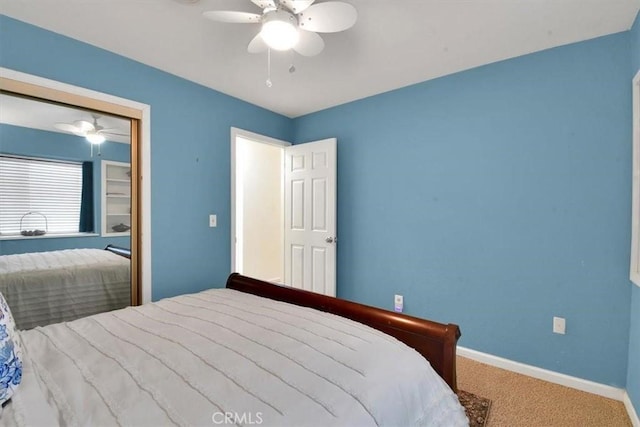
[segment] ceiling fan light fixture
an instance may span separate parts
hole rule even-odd
[[[294,15],[283,10],[276,10],[264,14],[262,28],[260,34],[265,43],[272,49],[280,51],[285,51],[293,48],[297,43],[299,39],[299,33],[297,27],[297,20]]]
[[[87,141],[91,143],[92,144],[97,145],[102,144],[106,140],[104,136],[98,133],[88,133],[85,137]]]

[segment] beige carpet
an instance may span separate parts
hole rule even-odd
[[[487,427],[631,427],[631,423],[622,402],[616,401],[515,373],[470,360],[459,356],[457,362],[458,388],[492,400]]]

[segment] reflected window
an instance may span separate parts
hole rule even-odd
[[[0,235],[7,236],[21,235],[36,236],[55,234],[69,234],[93,231],[93,197],[92,170],[83,172],[83,163],[0,155]],[[89,162],[84,169],[93,165]]]

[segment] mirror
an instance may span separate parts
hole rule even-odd
[[[137,293],[131,267],[132,185],[132,120],[98,111],[85,109],[7,93],[0,93],[0,290],[9,303],[19,329],[27,329],[124,307],[137,302]]]

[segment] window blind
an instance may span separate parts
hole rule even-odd
[[[0,156],[0,235],[19,235],[22,230],[45,230],[47,234],[78,233],[82,188],[82,163],[63,162],[40,159],[5,156]]]

